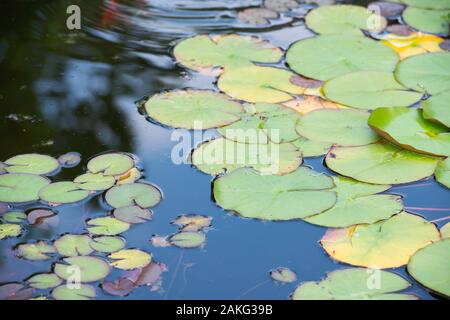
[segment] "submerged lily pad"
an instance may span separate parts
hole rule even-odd
[[[211,91],[201,90],[179,90],[159,94],[152,96],[145,104],[145,108],[148,115],[154,120],[165,125],[175,128],[198,129],[207,129],[224,126],[232,123],[240,119],[240,115],[244,111],[242,106],[238,103],[231,100],[225,95]]]
[[[122,207],[114,210],[113,214],[115,218],[116,218],[124,222],[131,224],[135,224],[144,223],[152,219],[153,214],[151,210],[147,209],[143,209],[138,206],[131,206],[127,207]]]
[[[38,193],[41,189],[50,184],[50,180],[46,178],[37,175],[29,174],[17,173],[12,174],[6,174],[0,175],[0,201],[11,203],[17,203],[34,201],[39,199]]]
[[[394,273],[380,270],[371,271],[370,269],[354,268],[349,269],[343,269],[328,273],[326,278],[317,282],[306,282],[297,287],[292,296],[292,300],[418,300],[416,296],[408,294],[396,293],[395,292],[403,290],[411,286],[411,284],[400,276]]]
[[[128,270],[145,267],[151,262],[151,255],[148,253],[140,250],[134,249],[124,249],[111,254],[108,257],[114,261],[110,263],[113,267],[125,270]]]
[[[280,16],[277,12],[264,8],[248,8],[238,12],[237,19],[242,23],[256,25],[266,25],[270,24],[270,19],[276,19]]]
[[[236,170],[215,180],[213,186],[214,198],[218,205],[227,210],[231,210],[244,217],[266,220],[289,220],[303,218],[320,213],[332,207],[336,202],[336,193],[330,190],[334,185],[333,180],[326,175],[317,173],[306,167],[301,167],[295,171],[283,176],[261,175],[253,170],[245,168]]]
[[[53,172],[59,168],[59,164],[57,160],[52,157],[46,155],[36,154],[25,154],[21,155],[18,155],[8,159],[4,163],[8,166],[4,169],[9,173],[25,173],[30,174],[43,175],[48,174]]]
[[[41,261],[51,259],[53,254],[57,253],[56,248],[52,245],[48,244],[43,241],[39,241],[35,243],[28,243],[19,245],[17,249],[17,253],[18,257],[34,261]]]
[[[446,159],[441,161],[437,166],[435,174],[436,180],[443,185],[448,188],[450,188],[450,157]]]
[[[65,167],[66,168],[71,168],[76,166],[80,163],[81,159],[81,154],[80,154],[77,152],[69,152],[67,153],[62,155],[57,158],[59,159],[57,159],[61,166]]]
[[[130,224],[114,218],[110,217],[101,217],[97,218],[91,219],[87,221],[87,226],[88,224],[87,230],[91,233],[97,235],[105,235],[110,236],[119,234],[126,231],[130,228]]]
[[[27,280],[28,285],[31,287],[38,289],[48,289],[53,288],[59,286],[62,282],[62,280],[56,275],[52,273],[45,273],[41,274],[37,274],[31,277]]]
[[[87,165],[88,170],[92,173],[95,174],[101,173],[106,176],[115,176],[123,174],[134,167],[134,160],[126,154],[118,153],[109,153],[107,154],[99,155],[90,160]]]
[[[395,51],[380,43],[372,39],[355,35],[338,34],[334,35],[321,35],[296,42],[289,49],[286,56],[287,63],[295,71],[307,77],[317,79],[324,81],[353,72],[362,71],[371,71],[390,72],[394,71],[399,58]]]
[[[325,96],[331,100],[351,107],[365,109],[375,109],[379,107],[404,107],[409,106],[419,101],[422,96],[421,93],[410,91],[395,80],[394,75],[389,72],[362,71],[347,74],[333,79],[325,83],[323,89]]]
[[[295,272],[287,268],[281,267],[270,271],[270,275],[272,279],[279,282],[286,283],[291,283],[296,281],[297,280],[297,276]]]
[[[82,283],[95,282],[101,280],[107,276],[110,272],[110,267],[107,262],[102,259],[97,257],[87,256],[78,256],[76,257],[70,257],[66,258],[60,263],[55,264],[54,269],[55,274],[62,279],[66,280],[73,279],[79,276],[79,281],[84,282]]]
[[[119,237],[109,236],[101,236],[99,237],[95,237],[91,240],[90,245],[95,251],[105,253],[112,253],[120,250],[124,248],[125,246],[125,240]]]
[[[43,200],[49,203],[64,204],[74,203],[81,201],[85,199],[89,196],[89,191],[85,190],[81,190],[78,185],[72,182],[64,181],[66,182],[58,182],[52,183],[47,186],[43,188],[39,191],[39,197]]]
[[[316,110],[305,115],[297,122],[296,129],[299,134],[306,138],[314,141],[327,142],[342,146],[356,146],[369,144],[377,141],[381,138],[368,127],[367,122],[370,115],[368,112],[349,109],[323,109]]]
[[[339,147],[331,149],[326,158],[326,165],[332,170],[342,175],[350,177],[363,182],[379,184],[398,184],[416,181],[432,175],[437,165],[439,158],[424,155],[420,154],[400,148],[388,142],[384,141],[364,146],[354,147]]]
[[[0,300],[26,300],[30,299],[33,295],[34,289],[32,288],[25,288],[25,286],[21,284],[17,283],[6,283],[8,284],[4,284],[0,285]]]
[[[94,250],[91,247],[91,238],[85,235],[66,234],[62,236],[58,239],[54,241],[54,246],[60,255],[65,256],[83,256],[91,254]]]
[[[13,211],[15,212],[8,212],[1,216],[1,220],[7,223],[21,223],[27,219],[27,215],[25,213],[21,212],[17,212]]]
[[[439,231],[434,224],[429,222],[418,216],[406,212],[402,212],[388,219],[370,225],[364,224],[342,229],[329,229],[321,240],[322,246],[329,255],[338,261],[358,266],[382,268],[395,268],[407,264],[410,258],[415,252],[433,241],[437,241],[440,237]]]
[[[47,209],[34,209],[28,213],[27,218],[30,224],[34,225],[38,225],[44,222],[44,220],[56,216],[56,213],[51,210]]]
[[[153,207],[160,202],[162,196],[159,190],[155,187],[153,185],[141,183],[134,183],[130,184],[127,184],[114,187],[107,191],[105,198],[106,201],[111,207],[116,208],[128,207],[132,206],[137,205],[142,208],[149,208]]]
[[[264,0],[263,5],[266,8],[279,12],[285,12],[295,8],[299,7],[299,3],[295,0]]]
[[[410,26],[421,31],[430,33],[448,35],[449,33],[449,27],[450,17],[449,19],[450,10],[435,10],[425,9],[413,7],[408,7],[403,13],[402,17],[405,22]]]
[[[95,174],[90,173],[86,173],[79,176],[74,179],[74,183],[81,189],[91,191],[101,191],[106,190],[110,188],[114,185],[116,181],[113,176],[106,176],[101,173]]]
[[[379,134],[388,140],[404,148],[421,153],[436,155],[450,155],[450,133],[446,127],[439,124],[434,123],[423,118],[421,109],[411,108],[397,108],[379,108],[373,111],[368,122],[369,126]]]
[[[19,237],[22,231],[21,226],[17,224],[1,224],[0,222],[0,240],[10,237]]]
[[[450,239],[443,239],[425,247],[416,252],[411,258],[408,264],[407,269],[410,275],[421,284],[432,291],[449,298],[450,296],[450,279],[449,275],[450,255]]]
[[[57,300],[90,300],[96,297],[96,293],[95,288],[89,285],[82,284],[78,286],[74,286],[70,287],[67,284],[59,286],[52,291],[52,297]]]
[[[193,248],[202,246],[206,241],[206,237],[204,233],[198,232],[180,232],[173,235],[168,238],[169,243],[175,246],[182,248]]]
[[[433,96],[424,101],[420,102],[423,109],[423,117],[426,119],[435,121],[440,123],[450,128],[450,109],[449,105],[450,97],[450,90]]]
[[[180,230],[185,232],[188,231],[199,231],[203,229],[211,226],[212,221],[212,217],[208,216],[193,214],[187,214],[185,215],[181,215],[171,222],[173,224],[180,226]]]

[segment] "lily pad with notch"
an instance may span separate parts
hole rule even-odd
[[[114,208],[130,207],[131,206],[137,205],[142,208],[150,208],[156,206],[161,200],[162,196],[160,191],[154,186],[150,184],[140,183],[132,183],[130,184],[126,184],[114,187],[108,190],[105,196],[105,200],[107,204]]]

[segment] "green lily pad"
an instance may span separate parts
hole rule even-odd
[[[159,190],[155,187],[153,185],[141,183],[132,183],[130,184],[126,184],[114,187],[107,191],[105,198],[106,201],[111,207],[116,208],[127,207],[137,205],[142,208],[149,208],[153,207],[160,202],[162,196]]]
[[[98,218],[91,219],[87,221],[87,225],[88,225],[87,229],[91,234],[100,235],[105,235],[110,236],[119,234],[126,231],[130,228],[130,224],[111,217],[100,217]]]
[[[227,139],[242,143],[268,143],[269,141],[276,143],[290,142],[295,140],[299,137],[295,129],[296,122],[300,119],[300,115],[292,109],[275,104],[270,104],[259,103],[255,104],[243,104],[247,114],[238,121],[232,124],[219,128],[218,132],[223,135]]]
[[[358,268],[353,268],[349,269],[343,269],[328,273],[326,278],[317,282],[306,282],[297,287],[292,296],[292,300],[418,300],[416,296],[408,294],[394,293],[408,288],[412,285],[400,276],[394,273],[380,270],[374,270]]]
[[[52,297],[57,300],[90,300],[96,297],[96,293],[95,288],[89,285],[82,284],[78,286],[69,287],[67,284],[59,286],[52,291]]]
[[[110,271],[110,267],[107,262],[102,259],[97,257],[87,256],[79,256],[73,257],[64,258],[61,263],[56,263],[54,267],[54,273],[60,278],[65,280],[74,279],[79,276],[79,281],[85,283],[91,282],[95,282],[103,279],[109,275]]]
[[[298,148],[299,148],[302,153],[303,157],[316,157],[321,156],[327,154],[329,150],[332,146],[334,144],[327,142],[314,141],[303,137],[301,137],[298,139],[291,143]]]
[[[134,160],[126,154],[118,153],[109,153],[107,154],[99,155],[90,160],[87,165],[88,170],[92,173],[95,174],[101,173],[106,176],[115,176],[120,175],[125,173],[134,167]]]
[[[81,189],[91,191],[101,191],[106,190],[112,187],[116,182],[114,176],[106,176],[101,173],[95,174],[90,173],[86,173],[81,175],[74,179],[74,183]]]
[[[443,238],[450,238],[450,222],[446,223],[443,227],[441,227],[440,231],[442,239]]]
[[[275,280],[276,281],[284,283],[291,283],[296,281],[297,280],[297,276],[295,272],[287,268],[286,268],[281,267],[274,270],[271,270],[270,273],[271,278]]]
[[[401,0],[400,2],[411,6],[420,8],[437,9],[450,9],[450,3],[446,0],[425,0],[427,1],[419,0]]]
[[[231,100],[225,95],[211,91],[201,90],[177,90],[154,95],[145,102],[145,109],[149,117],[158,122],[174,128],[197,129],[199,130],[219,127],[230,124],[240,119],[240,115],[244,111],[242,106],[238,103]]]
[[[425,247],[416,252],[411,258],[408,264],[407,269],[410,275],[421,284],[432,291],[444,296],[449,299],[450,295],[450,279],[449,275],[450,255],[450,239],[443,239]]]
[[[38,193],[41,189],[50,184],[50,180],[46,178],[37,175],[29,174],[17,173],[12,174],[6,174],[0,175],[0,201],[4,202],[13,203],[18,203],[34,201],[39,199]]]
[[[407,264],[411,256],[418,250],[432,242],[440,239],[440,235],[439,231],[434,224],[427,221],[421,217],[406,212],[402,212],[388,219],[372,224],[363,224],[341,229],[329,229],[320,241],[325,251],[336,260],[353,265],[375,268],[395,268]]]
[[[59,164],[57,160],[52,157],[46,155],[34,154],[25,154],[21,155],[18,155],[8,159],[4,163],[8,166],[4,169],[9,173],[25,173],[30,174],[43,175],[48,174],[53,172],[59,168]]]
[[[353,72],[362,71],[370,71],[393,72],[399,60],[398,54],[389,47],[369,38],[363,37],[357,35],[339,34],[333,35],[321,35],[296,42],[287,50],[286,60],[290,68],[299,73],[307,77],[324,81]]]
[[[57,253],[56,248],[52,245],[48,244],[43,241],[39,241],[35,243],[28,243],[19,245],[17,249],[17,253],[18,257],[34,261],[40,261],[47,260],[52,258],[53,254]]]
[[[349,109],[318,109],[303,116],[297,123],[296,129],[299,134],[313,141],[327,142],[342,146],[356,146],[369,144],[377,141],[381,138],[368,127],[367,122],[370,115],[368,112]]]
[[[444,125],[450,128],[450,108],[447,101],[450,101],[450,90],[433,96],[424,101],[420,102],[423,109],[423,117],[426,119],[435,121]]]
[[[301,167],[295,171],[283,176],[261,175],[253,170],[245,168],[236,170],[215,180],[213,186],[214,198],[218,205],[227,210],[231,210],[244,217],[266,220],[289,220],[303,218],[320,213],[332,207],[336,202],[336,192],[329,190],[334,187],[333,179],[325,175],[317,173],[306,167]]]
[[[0,224],[0,240],[10,237],[19,237],[22,231],[21,226],[17,224]]]
[[[450,90],[450,52],[436,52],[434,53],[430,53],[412,56],[401,61],[396,68],[395,75],[396,79],[405,86],[414,90],[427,93],[433,95]],[[382,106],[386,107],[389,105],[384,105]]]
[[[124,222],[131,224],[135,224],[144,223],[152,219],[153,214],[151,210],[147,209],[143,209],[138,206],[131,206],[127,207],[122,207],[114,210],[113,214],[115,218],[116,218]]]
[[[8,212],[1,216],[2,221],[6,222],[7,223],[21,223],[27,219],[27,215],[25,213],[21,212]]]
[[[291,143],[273,144],[275,143],[263,144],[250,144],[234,142],[234,141],[222,138],[218,138],[201,144],[192,154],[192,162],[195,167],[201,171],[212,175],[216,175],[225,172],[230,172],[239,168],[246,167],[251,167],[262,173],[282,175],[296,170],[302,163],[302,155],[300,150]]]
[[[150,254],[146,252],[136,249],[125,249],[113,253],[108,256],[108,258],[112,259],[111,265],[116,268],[126,270],[130,270],[140,268],[142,268],[146,266],[150,263],[152,258]]]
[[[258,37],[243,36],[231,34],[232,35],[219,35],[214,37],[206,35],[198,35],[184,40],[177,44],[174,49],[174,55],[177,61],[186,67],[196,71],[212,70],[216,68],[235,68],[250,65],[254,62],[269,63],[275,63],[279,61],[283,54],[282,50],[273,46],[268,42],[257,38]]]
[[[371,224],[381,220],[387,219],[403,210],[402,199],[400,195],[382,194],[377,194],[390,188],[390,185],[375,185],[363,183],[351,179],[339,177],[335,177],[334,182],[336,186],[333,190],[337,193],[337,202],[332,208],[320,214],[305,218],[307,222],[318,225],[337,228],[347,227],[358,224]]]
[[[89,191],[85,190],[81,190],[78,185],[72,182],[65,181],[63,182],[58,182],[52,183],[46,186],[39,191],[39,197],[43,200],[49,203],[66,204],[73,203],[81,201],[85,199],[90,195]]]
[[[62,283],[62,280],[56,275],[52,273],[45,273],[41,274],[37,274],[31,277],[27,280],[28,285],[31,287],[38,289],[47,289],[54,288],[58,286]]]
[[[180,232],[173,235],[168,238],[169,243],[175,246],[182,248],[193,248],[202,246],[206,241],[206,237],[204,233],[200,232]]]
[[[221,75],[218,81],[218,87],[221,91],[234,98],[237,99],[255,103],[275,103],[287,101],[292,99],[294,95],[303,94],[306,89],[290,83],[290,79],[295,75],[292,72],[279,68],[263,66],[249,66],[235,69],[228,70]]]
[[[309,12],[305,18],[308,28],[319,34],[342,34],[363,35],[362,31],[380,32],[386,27],[387,23],[386,19],[379,15],[373,14],[364,7],[352,5],[332,5],[330,6],[321,6]]]
[[[421,153],[436,155],[450,155],[450,132],[447,132],[447,127],[434,123],[423,118],[421,109],[409,108],[378,108],[372,112],[368,122],[369,126],[379,134],[388,140],[404,148]]]
[[[423,94],[410,91],[395,80],[394,75],[389,72],[362,71],[351,73],[338,77],[326,82],[323,87],[324,94],[328,99],[351,107],[365,109],[375,109],[379,107],[404,107],[409,106],[419,101]]]
[[[85,235],[66,234],[62,236],[58,239],[54,241],[54,246],[60,255],[65,256],[83,256],[91,254],[94,250],[91,247],[91,238]]]
[[[413,7],[407,7],[404,11],[402,16],[404,21],[410,26],[414,28],[424,32],[438,34],[447,35],[449,34],[450,10],[435,10],[425,9]]]
[[[438,182],[448,188],[450,188],[450,158],[446,158],[448,159],[443,160],[437,165],[435,173],[435,177],[437,181]]]
[[[124,248],[125,246],[125,240],[119,237],[109,236],[101,236],[99,237],[95,237],[91,240],[90,245],[95,251],[105,253],[110,253],[118,251]]]
[[[332,170],[340,174],[363,182],[379,184],[399,184],[417,181],[432,175],[437,165],[439,158],[424,155],[403,149],[384,141],[364,146],[354,147],[339,147],[331,149],[326,158],[326,165]]]

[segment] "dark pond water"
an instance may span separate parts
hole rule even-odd
[[[128,247],[136,247],[151,252],[156,260],[165,263],[169,270],[164,274],[162,290],[153,293],[146,287],[137,288],[128,298],[133,299],[286,299],[299,282],[321,279],[326,272],[347,267],[331,260],[317,243],[326,229],[298,221],[277,223],[242,219],[224,212],[211,199],[211,177],[186,165],[174,165],[170,159],[171,149],[177,142],[171,140],[171,130],[150,123],[138,113],[134,102],[143,96],[166,90],[189,87],[215,89],[213,78],[191,74],[176,64],[171,57],[171,49],[177,40],[199,33],[232,33],[255,34],[286,49],[293,41],[312,35],[298,18],[292,18],[307,9],[302,8],[264,28],[250,28],[237,23],[235,8],[260,4],[257,0],[227,1],[199,0],[31,1],[1,1],[0,74],[0,160],[17,154],[35,152],[57,156],[70,151],[77,151],[83,155],[82,166],[63,170],[55,180],[71,179],[82,172],[88,159],[96,154],[110,150],[129,152],[138,156],[145,170],[145,178],[163,189],[164,199],[155,209],[153,222],[135,226],[124,234]],[[51,270],[48,262],[31,262],[15,258],[11,249],[15,244],[38,239],[51,240],[66,232],[84,232],[84,219],[105,215],[105,211],[95,199],[83,205],[58,207],[60,224],[47,230],[30,227],[21,238],[0,241],[0,283],[23,280],[32,274]],[[182,213],[196,213],[213,216],[213,229],[207,233],[207,243],[204,249],[153,248],[149,241],[153,234],[167,235],[177,231],[169,222]],[[405,206],[431,220],[446,216],[450,213],[425,208],[450,208],[449,192],[430,179],[415,184],[395,187],[392,192],[403,194]],[[288,267],[298,273],[298,283],[279,285],[269,279],[269,270],[280,266]],[[82,31],[68,31],[65,25],[67,5],[78,3],[82,12]],[[426,299],[434,298],[415,283],[408,291]],[[317,171],[327,171],[320,159],[305,161]],[[99,298],[115,299],[98,289]],[[404,268],[393,270],[405,275]]]

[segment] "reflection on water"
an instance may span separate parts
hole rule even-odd
[[[166,264],[170,271],[164,274],[163,292],[151,292],[145,287],[137,289],[129,298],[138,299],[212,298],[285,299],[297,284],[280,286],[268,281],[268,271],[281,265],[297,272],[300,281],[320,279],[326,272],[345,267],[328,258],[317,243],[325,229],[300,222],[263,222],[241,219],[225,213],[211,201],[211,177],[195,170],[188,165],[175,166],[170,160],[171,147],[177,143],[170,139],[170,130],[149,123],[138,113],[134,102],[144,96],[165,90],[187,87],[214,89],[214,79],[189,73],[177,65],[170,56],[171,49],[177,40],[199,33],[226,33],[235,32],[257,34],[285,49],[294,41],[311,35],[297,15],[309,7],[303,5],[297,12],[273,21],[272,25],[253,29],[236,21],[236,9],[259,5],[261,1],[253,0],[172,0],[137,0],[31,1],[1,1],[0,8],[4,15],[0,22],[0,133],[2,137],[1,160],[20,153],[39,152],[56,156],[73,150],[83,154],[83,166],[92,155],[109,150],[117,150],[137,154],[146,169],[146,180],[158,185],[164,191],[164,200],[156,208],[153,222],[134,227],[126,233],[127,247],[138,247],[153,253],[156,259]],[[105,215],[105,211],[95,200],[79,206],[58,207],[59,224],[48,229],[29,228],[23,238],[0,241],[0,282],[20,281],[34,273],[48,271],[48,263],[23,261],[14,257],[10,248],[17,243],[38,239],[52,239],[64,232],[84,232],[84,219]],[[165,235],[174,232],[169,222],[182,213],[195,213],[214,216],[214,230],[210,231],[205,249],[184,251],[176,248],[153,248],[148,241],[153,234]],[[446,190],[430,179],[423,188],[397,186],[394,191],[405,195],[405,205],[416,208],[432,206],[444,208],[450,206]],[[75,2],[80,5],[82,14],[82,31],[67,31],[65,24],[67,6]],[[69,179],[82,172],[83,167],[62,170],[57,179]],[[318,171],[326,171],[319,158],[306,161]],[[435,219],[449,212],[415,211]],[[415,284],[411,291],[424,298],[432,297]],[[103,294],[99,298],[114,298]],[[398,272],[406,274],[402,267]]]

